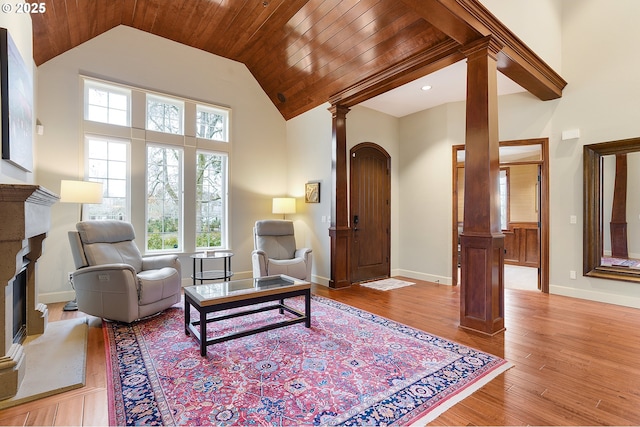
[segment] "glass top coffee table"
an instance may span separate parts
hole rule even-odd
[[[310,328],[311,324],[310,294],[310,283],[282,275],[197,285],[184,288],[184,296],[185,334],[191,333],[196,339],[200,346],[200,352],[202,356],[206,356],[207,346],[229,340],[299,323],[305,323],[305,327]],[[223,320],[270,310],[278,309],[281,316],[286,311],[294,317],[283,317],[280,321],[255,328],[227,334],[207,339],[207,324]],[[285,304],[285,299],[298,296],[305,296],[305,312],[303,313]],[[248,309],[208,318],[206,314],[239,307],[246,307]],[[191,320],[191,305],[199,312],[199,320]],[[265,302],[278,302],[253,308],[248,307]]]

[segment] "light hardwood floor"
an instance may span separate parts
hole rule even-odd
[[[416,285],[385,292],[357,286],[336,290],[314,285],[313,292],[502,357],[512,362],[515,366],[437,418],[431,425],[640,425],[640,310],[523,290],[505,290],[506,332],[491,338],[458,328],[459,304],[459,288],[412,280]],[[87,387],[0,411],[0,425],[106,425],[108,420],[104,344],[101,328],[93,327],[89,333]],[[81,315],[61,312],[62,304],[53,304],[49,306],[51,321]]]

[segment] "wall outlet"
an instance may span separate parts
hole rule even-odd
[[[575,279],[577,278],[576,273],[576,271],[571,270],[569,275],[570,275],[570,279],[576,280]]]

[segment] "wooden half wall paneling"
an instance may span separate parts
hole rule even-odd
[[[540,266],[540,243],[538,227],[538,223],[525,222],[520,223],[510,223],[508,229],[503,231],[505,238],[505,264],[516,265],[539,268]]]

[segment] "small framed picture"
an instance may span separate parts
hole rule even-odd
[[[305,183],[305,203],[320,203],[320,182],[313,182],[311,183]]]

